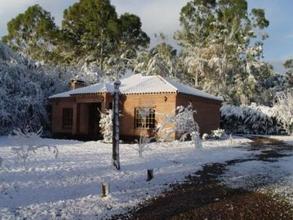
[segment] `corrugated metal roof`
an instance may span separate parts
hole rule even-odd
[[[143,76],[140,74],[136,74],[129,77],[125,78],[121,80],[120,92],[123,94],[133,94],[156,93],[161,93],[165,92],[172,93],[172,92],[176,93],[180,93],[192,95],[221,101],[224,100],[220,97],[216,97],[205,92],[191,87],[175,81],[170,79],[166,79],[160,76]],[[111,83],[100,83],[94,84],[89,86],[68,91],[68,92],[61,93],[48,97],[51,98],[57,98],[68,97],[80,94],[91,94],[108,92],[111,93],[113,92],[113,82]]]

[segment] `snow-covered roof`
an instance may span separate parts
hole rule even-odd
[[[154,76],[144,76],[140,74],[136,74],[123,79],[121,79],[120,93],[125,94],[136,94],[155,93],[159,93],[170,92],[186,94],[217,100],[221,101],[224,100],[220,97],[211,95],[205,92],[191,87],[175,81],[170,79],[166,79],[158,75]],[[111,93],[113,92],[113,82],[109,83],[99,83],[95,84],[85,87],[72,90],[54,95],[48,98],[57,98],[68,97],[80,94],[92,94],[108,92]]]

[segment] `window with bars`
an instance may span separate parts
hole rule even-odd
[[[135,128],[151,129],[155,128],[155,110],[154,108],[144,107],[138,107],[140,108],[135,108]]]
[[[71,108],[64,108],[63,110],[62,121],[62,125],[63,129],[72,129],[73,125],[73,109]]]

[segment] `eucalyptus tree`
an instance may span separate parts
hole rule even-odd
[[[286,74],[288,81],[288,86],[292,88],[293,86],[293,59],[289,59],[284,62],[284,67],[285,67],[287,71],[286,70]]]
[[[175,34],[175,38],[182,47],[182,56],[185,63],[187,73],[193,78],[195,86],[206,90],[214,94],[223,96],[227,101],[237,103],[241,102],[245,103],[253,100],[256,87],[258,81],[268,77],[271,73],[267,64],[261,61],[263,54],[263,42],[268,36],[263,30],[269,26],[269,21],[266,19],[264,10],[260,9],[253,9],[249,12],[246,0],[191,0],[182,8],[180,16],[181,29]]]

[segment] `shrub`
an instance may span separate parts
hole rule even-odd
[[[282,125],[276,116],[275,110],[273,107],[263,106],[258,106],[255,104],[250,105],[235,106],[231,105],[224,105],[221,109],[221,127],[229,133],[254,134],[277,134],[284,133],[284,129]]]

